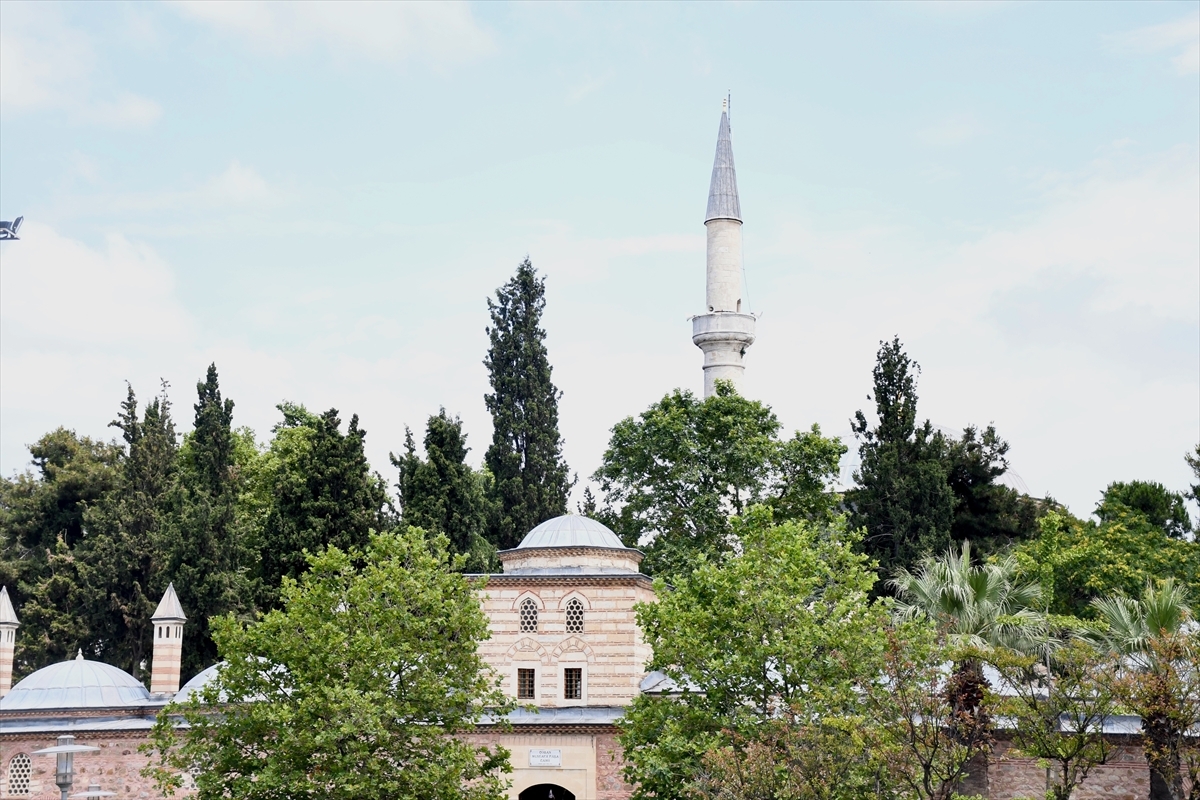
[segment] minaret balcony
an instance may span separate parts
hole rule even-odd
[[[755,340],[756,316],[735,312],[715,312],[692,317],[693,329],[692,341],[695,345],[702,348],[708,343],[738,343],[744,348],[752,344]]]

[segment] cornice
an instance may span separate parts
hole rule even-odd
[[[486,578],[487,587],[498,586],[534,585],[549,586],[572,586],[572,587],[601,585],[618,586],[641,586],[652,589],[653,580],[644,573],[624,573],[590,574],[533,575],[510,574],[471,575],[465,576],[474,583]]]

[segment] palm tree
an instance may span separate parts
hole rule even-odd
[[[950,644],[973,650],[984,650],[1000,646],[1024,652],[1041,651],[1049,640],[1045,614],[1038,610],[1043,597],[1039,584],[1018,579],[1017,563],[1011,555],[989,563],[973,564],[970,543],[964,540],[960,553],[950,549],[941,557],[926,556],[912,573],[902,567],[888,583],[898,597],[897,612],[908,618],[925,615],[945,634]]]
[[[1158,584],[1149,581],[1139,600],[1120,595],[1094,600],[1092,604],[1107,627],[1097,638],[1122,658],[1126,669],[1119,682],[1124,701],[1142,718],[1143,745],[1150,771],[1150,800],[1183,800],[1184,791],[1181,769],[1181,754],[1188,731],[1200,723],[1200,665],[1186,588],[1169,577]]]

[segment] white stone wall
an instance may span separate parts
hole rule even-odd
[[[632,575],[629,580],[595,582],[532,578],[517,583],[518,575],[493,583],[483,590],[482,604],[490,622],[491,638],[481,645],[481,655],[502,679],[502,690],[516,698],[518,668],[536,669],[536,699],[521,701],[543,707],[628,705],[634,699],[651,653],[637,628],[633,604],[652,601],[654,596],[648,584]],[[583,669],[583,697],[577,701],[563,698],[563,670],[569,666]],[[584,605],[584,628],[582,634],[566,632],[566,603],[576,597]],[[520,604],[529,597],[539,606],[537,633],[520,632]]]

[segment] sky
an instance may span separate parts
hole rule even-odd
[[[267,442],[284,400],[361,416],[372,466],[394,483],[389,457],[441,407],[463,419],[476,464],[492,436],[484,404],[487,300],[527,255],[547,281],[546,328],[568,464],[584,487],[599,464],[612,426],[678,387],[702,391],[702,370],[687,318],[704,310],[704,213],[722,100],[728,92],[743,219],[746,300],[760,317],[742,392],[771,405],[789,431],[817,424],[855,449],[848,419],[870,404],[871,371],[880,342],[897,335],[921,367],[918,414],[947,430],[992,424],[1009,443],[1014,482],[1088,515],[1110,481],[1144,479],[1186,490],[1190,473],[1182,456],[1200,441],[1200,3],[1172,3],[411,3],[0,3],[0,218],[25,217],[20,241],[0,243],[0,472],[27,469],[29,444],[59,425],[107,439],[127,382],[146,400],[166,381],[182,428],[190,427],[195,384],[214,361],[236,420]]]

